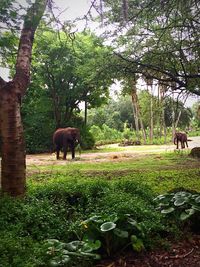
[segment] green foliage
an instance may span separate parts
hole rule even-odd
[[[32,87],[28,89],[27,93],[23,100],[22,107],[22,115],[24,126],[25,131],[26,149],[27,153],[37,153],[41,152],[52,151],[52,137],[55,127],[55,123],[53,119],[50,101],[47,97],[47,92],[40,87],[41,86],[36,87],[32,86]]]
[[[167,193],[169,194],[160,195],[153,200],[158,204],[158,208],[161,212],[163,214],[168,214],[175,213],[179,218],[182,221],[189,219],[190,219],[190,217],[197,213],[199,216],[199,224],[200,222],[200,193],[194,193],[183,191],[179,191],[175,193]]]
[[[165,85],[173,87],[172,90],[185,88],[188,91],[198,95],[200,94],[198,71],[199,59],[196,55],[199,51],[198,44],[198,39],[199,25],[196,21],[197,17],[199,20],[199,14],[196,0],[187,1],[168,1],[163,5],[163,1],[154,1],[149,5],[149,0],[139,1],[127,1],[123,7],[120,0],[114,2],[105,0],[104,2],[105,8],[104,16],[107,20],[107,24],[115,25],[111,31],[110,36],[118,48],[124,47],[123,52],[121,52],[116,67],[119,72],[127,78],[135,74],[152,78]],[[119,35],[117,31],[126,28],[124,32]],[[193,36],[194,40],[189,37]]]
[[[130,214],[111,214],[109,215],[94,215],[86,220],[82,222],[83,228],[84,228],[83,239],[84,240],[101,244],[102,254],[106,253],[108,257],[120,250],[123,250],[123,248],[132,245],[132,248],[138,252],[144,249],[143,242],[141,238],[144,238],[144,234],[140,225],[134,220]]]
[[[50,239],[46,241],[46,248],[48,257],[48,266],[78,266],[79,264],[82,266],[89,266],[89,264],[85,265],[85,261],[94,260],[101,258],[98,254],[94,254],[93,251],[98,249],[100,245],[98,242],[92,243],[93,242],[79,241],[79,240],[66,243],[60,242],[59,240],[55,239]]]
[[[193,118],[192,124],[193,128],[199,130],[200,132],[199,127],[200,129],[200,107],[199,109],[200,105],[200,101],[197,102],[192,106]],[[194,136],[196,135],[191,135]],[[199,134],[200,136],[200,133]]]
[[[90,131],[94,138],[96,143],[102,142],[103,143],[110,143],[115,142],[121,139],[122,135],[122,133],[116,130],[111,128],[105,124],[103,124],[101,128],[97,126],[91,126]]]
[[[138,252],[142,250],[151,248],[157,244],[163,236],[176,236],[183,230],[193,227],[198,228],[199,220],[198,209],[188,220],[180,221],[180,213],[191,208],[196,200],[191,198],[180,206],[175,206],[171,200],[173,196],[167,197],[170,206],[174,207],[175,211],[164,216],[155,207],[156,202],[152,200],[160,193],[166,194],[166,189],[171,190],[183,186],[200,192],[199,177],[199,169],[191,169],[185,168],[186,164],[190,165],[197,164],[196,160],[189,157],[185,154],[165,153],[167,154],[152,154],[141,159],[126,161],[95,163],[78,162],[57,166],[36,166],[39,172],[28,178],[27,193],[25,199],[14,199],[3,196],[0,199],[0,266],[30,267],[49,266],[50,261],[56,259],[56,264],[64,258],[70,258],[68,266],[95,266],[96,253],[104,257],[107,253],[115,254],[124,249],[126,245]],[[93,229],[93,223],[95,228],[94,233],[99,236],[93,237],[94,241],[88,242],[85,237],[89,235],[89,229]],[[104,220],[100,223],[93,222],[94,216]],[[137,227],[128,223],[129,217],[136,222]],[[55,244],[47,244],[47,239],[56,239]],[[32,174],[36,172],[35,167],[28,167]],[[116,242],[108,242],[109,238],[114,238]],[[60,243],[65,243],[64,247],[58,248]],[[194,207],[200,207],[197,202]],[[84,254],[86,249],[91,251]],[[197,194],[191,191],[193,196]]]
[[[81,175],[77,173],[77,179],[72,180],[68,177],[61,175],[56,176],[49,180],[41,180],[36,183],[30,183],[26,199],[13,200],[12,198],[1,197],[0,202],[0,237],[2,245],[0,248],[0,266],[9,266],[10,262],[15,262],[15,267],[20,267],[21,261],[25,267],[31,266],[39,266],[52,260],[62,261],[64,256],[66,261],[70,257],[70,266],[77,266],[80,260],[88,262],[97,257],[95,252],[93,256],[93,249],[97,249],[99,242],[95,240],[91,243],[83,239],[84,243],[69,243],[75,240],[81,240],[81,236],[84,236],[84,229],[79,225],[96,213],[108,218],[109,214],[117,214],[118,218],[116,223],[118,230],[114,229],[116,238],[119,238],[119,242],[115,251],[122,248],[126,245],[120,243],[124,238],[125,231],[129,232],[129,238],[125,243],[129,240],[134,245],[136,250],[140,248],[138,237],[140,240],[140,235],[135,226],[129,231],[126,226],[125,221],[134,218],[142,228],[146,237],[145,247],[150,247],[150,236],[160,231],[163,227],[160,222],[160,218],[158,214],[152,210],[152,205],[146,202],[147,199],[152,199],[154,196],[146,186],[140,189],[139,184],[129,181],[113,182],[98,180],[89,180],[81,179]],[[57,249],[57,245],[43,245],[42,240],[53,239],[66,244],[68,248]],[[101,223],[99,226],[104,234],[108,233],[107,225]],[[54,246],[56,251],[48,256],[45,251],[52,251]],[[68,246],[77,245],[75,250],[71,251]],[[23,257],[24,245],[27,243],[25,255]],[[122,215],[127,213],[132,214],[131,217]],[[6,240],[5,233],[11,237]],[[134,234],[138,239],[130,236]],[[103,222],[112,221],[110,216],[110,219]],[[19,247],[15,252],[15,246]]]
[[[193,115],[192,114],[192,110],[189,108],[184,107],[184,105],[181,101],[177,101],[170,97],[166,97],[165,100],[164,104],[165,116],[165,122],[167,127],[169,127],[172,125],[173,119],[173,111],[176,119],[178,116],[179,112],[181,112],[181,114],[178,125],[181,129],[184,129],[189,126]]]
[[[83,127],[81,130],[81,148],[84,149],[90,149],[94,147],[95,143],[94,135],[92,135],[89,128],[87,127]]]
[[[108,96],[108,87],[111,83],[111,78],[105,70],[104,64],[106,63],[107,54],[110,53],[110,48],[102,45],[102,39],[89,32],[77,33],[73,42],[68,38],[64,32],[60,32],[58,37],[57,32],[52,29],[45,27],[44,26],[36,37],[36,44],[33,52],[36,58],[34,56],[33,64],[36,74],[34,77],[33,84],[41,84],[46,89],[54,114],[54,118],[56,127],[63,127],[70,120],[72,116],[80,113],[79,104],[82,102],[87,102],[88,109],[89,108],[98,106],[104,103]],[[38,63],[37,56],[39,53],[41,57]]]
[[[0,266],[5,267],[9,267],[14,266],[18,267],[22,266],[27,267],[36,267],[40,266],[41,261],[43,257],[43,251],[44,249],[42,243],[37,242],[30,236],[21,236],[13,231],[9,231],[5,230],[7,231],[0,231]]]
[[[103,124],[105,124],[110,128],[111,128],[115,129],[119,131],[123,131],[124,125],[127,121],[129,125],[132,125],[133,121],[132,107],[131,98],[129,97],[120,97],[116,100],[111,100],[106,104],[101,107],[95,109],[89,110],[88,115],[88,125],[91,126],[95,125],[101,128]]]

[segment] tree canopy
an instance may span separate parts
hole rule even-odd
[[[102,39],[97,37],[90,32],[77,33],[73,41],[63,32],[50,31],[41,29],[38,33],[33,52],[33,67],[34,73],[32,86],[40,87],[47,91],[48,96],[51,100],[57,127],[64,126],[71,118],[74,113],[79,112],[79,105],[83,102],[87,102],[88,108],[98,106],[106,100],[109,93],[108,89],[110,84],[112,83],[112,79],[108,72],[104,67],[105,63],[108,59],[108,53],[110,53],[110,48],[103,45]]]
[[[199,1],[195,0],[184,1],[180,0],[164,1],[157,0],[153,1],[149,0],[139,1],[120,0],[114,1],[104,0],[104,25],[111,30],[105,33],[107,37],[112,35],[112,41],[116,48],[116,54],[123,63],[117,65],[127,73],[138,73],[147,78],[151,78],[170,86],[172,90],[187,91],[200,96],[200,89],[199,84],[200,76],[199,72],[200,58],[200,45],[199,41],[200,33],[200,5]],[[112,24],[112,27],[107,27]]]

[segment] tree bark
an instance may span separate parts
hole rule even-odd
[[[146,144],[146,134],[144,128],[142,119],[140,113],[140,108],[139,106],[137,93],[136,82],[134,81],[132,85],[132,89],[131,94],[132,100],[133,112],[135,124],[136,130],[137,139],[139,140],[140,138],[139,129],[141,129],[143,136],[144,144]],[[140,123],[140,128],[139,126]]]
[[[30,81],[30,72],[32,48],[35,31],[40,21],[45,9],[47,2],[46,0],[36,0],[28,10],[24,20],[23,28],[21,33],[16,63],[16,71],[12,81],[6,82],[0,77],[0,125],[1,147],[1,153],[2,157],[1,166],[1,182],[2,192],[14,196],[23,196],[26,188],[26,176],[25,171],[26,167],[25,160],[25,150],[23,128],[20,111],[21,99],[25,93]]]
[[[166,137],[167,139],[166,132],[165,115],[164,104],[165,98],[165,94],[167,90],[167,85],[160,83],[159,82],[158,88],[160,96],[160,101],[159,105],[160,109],[160,136],[161,138],[164,133],[164,137],[165,143],[166,145]]]
[[[154,125],[154,121],[153,106],[153,79],[148,77],[144,77],[144,79],[147,85],[147,91],[151,92],[150,93],[151,98],[150,99],[150,133],[149,131],[150,144],[154,144],[153,143],[154,134],[153,136]]]
[[[133,114],[135,124],[136,132],[137,140],[141,139],[140,138],[139,133],[139,123],[137,103],[137,92],[136,85],[133,81],[132,87],[131,98],[132,100]]]
[[[1,166],[1,177],[2,191],[8,193],[12,196],[24,195],[25,189],[25,152],[23,132],[23,128],[21,120],[20,107],[20,103],[14,87],[8,83],[8,85],[1,92],[0,110],[1,112],[1,135],[2,139],[1,150],[2,159]],[[7,93],[7,89],[11,89],[11,94]]]

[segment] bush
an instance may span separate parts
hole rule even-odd
[[[110,252],[121,250],[124,246],[124,242],[120,236],[127,233],[122,231],[129,231],[127,242],[131,242],[135,247],[136,250],[143,247],[148,248],[152,246],[152,236],[158,236],[167,227],[162,224],[161,215],[154,208],[152,200],[155,196],[149,187],[130,180],[113,181],[97,180],[87,180],[77,172],[73,180],[66,176],[58,174],[50,178],[43,183],[40,178],[44,179],[44,175],[38,178],[39,183],[35,184],[30,180],[29,182],[27,195],[25,199],[19,199],[15,200],[10,198],[4,197],[0,198],[0,234],[1,238],[0,253],[0,266],[26,267],[47,266],[50,259],[54,260],[54,256],[47,254],[46,246],[43,242],[49,239],[55,239],[59,242],[67,244],[76,240],[83,241],[85,232],[81,223],[95,215],[110,218],[111,214],[116,214],[118,219],[115,223],[120,230],[114,230],[119,238],[119,242],[116,248],[110,248]],[[80,254],[83,255],[88,244],[84,244],[84,248],[77,247],[78,251],[72,253],[61,250],[61,257],[68,258],[68,256],[73,254],[73,259],[69,266],[80,266]],[[124,218],[127,221],[130,216],[132,222],[136,222],[142,230],[140,234],[137,229],[133,232],[123,228],[125,224]],[[89,266],[96,256],[81,257],[81,266]],[[95,239],[94,244],[90,244],[93,248],[97,248]],[[26,245],[26,253],[23,253]],[[101,253],[101,249],[97,252]]]
[[[100,144],[100,143],[102,144],[118,142],[122,137],[122,133],[116,130],[109,127],[105,124],[103,124],[101,128],[98,126],[93,125],[90,129],[91,134],[94,136],[95,140],[96,143]]]
[[[157,205],[157,209],[164,215],[169,216],[169,219],[175,219],[177,224],[181,224],[182,227],[189,227],[197,230],[200,223],[200,193],[181,190],[182,191],[172,192],[157,196],[154,200]]]
[[[92,149],[94,147],[95,143],[94,137],[93,136],[88,127],[83,127],[81,130],[81,145],[82,149]]]

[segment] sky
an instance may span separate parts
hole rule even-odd
[[[91,4],[91,1],[89,0],[54,0],[55,5],[57,5],[60,10],[65,10],[64,14],[61,15],[61,19],[75,19],[76,17],[83,16],[87,13]]]

